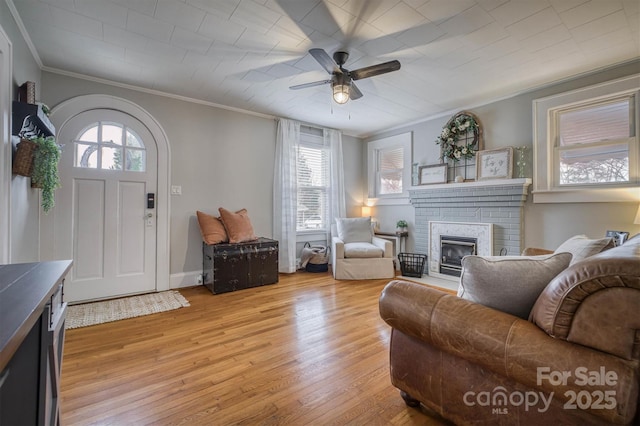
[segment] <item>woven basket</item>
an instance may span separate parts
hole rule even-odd
[[[37,143],[24,139],[22,139],[17,145],[17,150],[12,167],[12,173],[24,176],[30,177],[33,169],[33,161],[37,147]]]

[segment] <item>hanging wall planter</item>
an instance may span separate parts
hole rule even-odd
[[[17,148],[15,156],[13,160],[12,169],[12,173],[15,174],[28,177],[32,175],[34,157],[37,149],[37,144],[34,142],[23,138],[17,145]]]
[[[58,171],[58,164],[60,157],[60,147],[56,142],[54,137],[50,136],[48,137],[39,137],[33,140],[37,146],[33,163],[33,168],[31,176],[32,180],[32,187],[38,188],[42,188],[42,208],[46,213],[55,205],[54,198],[55,189],[60,186]]]

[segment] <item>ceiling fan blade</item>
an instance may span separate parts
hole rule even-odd
[[[324,49],[318,48],[313,48],[308,51],[320,65],[330,74],[338,73],[342,73],[339,67],[333,59],[327,53]]]
[[[386,73],[394,71],[399,70],[401,66],[400,62],[396,60],[383,63],[350,71],[350,75],[353,80],[357,80],[367,78]]]
[[[363,95],[361,91],[358,88],[352,80],[350,87],[350,96],[349,96],[351,100],[355,100],[361,98]]]
[[[295,90],[301,89],[318,86],[331,83],[333,81],[331,79],[327,80],[319,81],[307,83],[291,86],[288,88]]]

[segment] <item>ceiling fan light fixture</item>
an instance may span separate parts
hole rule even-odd
[[[349,100],[350,96],[350,84],[333,84],[333,98],[336,103],[341,104],[345,104]]]

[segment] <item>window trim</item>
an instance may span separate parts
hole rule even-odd
[[[539,99],[533,100],[533,146],[534,160],[533,203],[600,202],[614,202],[637,201],[640,197],[640,143],[639,138],[640,118],[639,114],[640,90],[640,73],[631,76]],[[585,185],[560,185],[555,183],[557,178],[556,163],[556,113],[568,109],[583,107],[591,104],[608,101],[634,95],[634,118],[635,130],[629,146],[629,165],[630,181],[623,183],[609,183]]]
[[[411,186],[411,174],[412,146],[413,132],[404,133],[375,140],[367,143],[368,184],[368,199],[369,203],[378,205],[389,204],[409,204],[409,190]],[[394,194],[386,194],[382,195],[378,193],[377,177],[378,173],[379,152],[383,150],[390,150],[396,148],[403,148],[403,154],[402,193]]]

